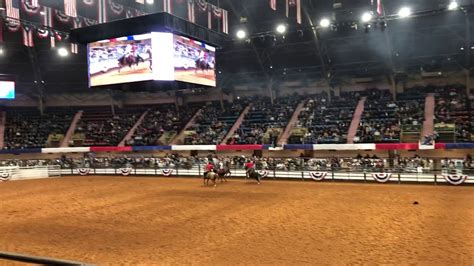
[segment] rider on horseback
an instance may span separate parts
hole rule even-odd
[[[204,177],[206,178],[208,173],[211,172],[215,171],[214,170],[214,166],[212,162],[213,161],[209,161],[206,165],[205,168]]]

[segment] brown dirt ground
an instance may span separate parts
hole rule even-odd
[[[102,177],[94,176],[7,182],[0,183],[0,250],[103,264],[107,263],[208,264],[415,264],[474,264],[474,187],[457,187],[426,185],[394,185],[273,181],[264,181],[261,185],[241,180],[233,180],[216,188],[202,186],[199,179],[116,177]],[[412,205],[415,200],[421,204]]]
[[[109,70],[107,73],[101,73],[91,76],[91,86],[98,86],[102,85],[124,83],[142,81],[153,80],[153,72],[149,68],[149,62],[141,62],[138,66],[134,66],[132,69],[127,66],[123,67],[119,74],[118,69]]]

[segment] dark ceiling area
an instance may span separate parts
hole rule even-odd
[[[277,0],[277,11],[271,9],[268,0],[213,0],[208,1],[229,11],[229,38],[218,51],[217,58],[219,85],[225,88],[232,87],[240,83],[266,80],[271,78],[277,80],[304,79],[325,79],[332,84],[346,78],[396,75],[426,71],[459,71],[471,68],[473,44],[470,39],[474,29],[471,25],[473,17],[472,0],[457,1],[462,8],[451,11],[446,10],[450,0],[382,0],[385,17],[372,20],[369,27],[359,20],[364,12],[376,13],[376,0],[302,0],[302,23],[298,25],[294,16],[285,17],[285,0]],[[90,91],[87,84],[87,69],[86,46],[79,46],[79,54],[62,58],[58,57],[55,49],[51,48],[48,41],[36,40],[34,48],[27,48],[22,45],[21,34],[7,33],[4,29],[3,53],[0,57],[0,73],[17,75],[19,83],[19,92],[36,94],[39,83],[45,92]],[[402,6],[410,6],[414,16],[399,20],[395,15]],[[245,29],[249,37],[242,40],[236,39],[235,34],[238,29]],[[328,17],[332,23],[331,27],[319,28],[319,20]],[[283,35],[276,33],[274,28],[279,24],[286,24],[287,32]],[[142,86],[147,89],[143,84],[127,85],[125,89]],[[122,4],[135,1],[115,0]],[[148,12],[158,11],[148,6]],[[169,83],[159,87],[170,88]],[[183,88],[177,85],[173,88]]]

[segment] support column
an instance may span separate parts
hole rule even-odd
[[[424,114],[425,120],[423,124],[422,136],[420,137],[422,138],[425,136],[431,135],[433,133],[434,129],[434,123],[435,103],[435,97],[433,93],[430,93],[426,96],[425,101],[425,107]]]

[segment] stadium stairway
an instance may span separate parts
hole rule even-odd
[[[296,108],[292,116],[285,129],[279,138],[278,143],[280,145],[282,145],[287,144],[288,140],[293,129],[296,125],[298,121],[299,116],[303,110],[307,101],[308,100],[303,100],[305,101],[300,102]]]
[[[62,141],[60,147],[62,148],[67,147],[69,146],[69,142],[74,134],[75,131],[78,123],[80,120],[83,114],[83,110],[79,110],[74,116],[73,120],[72,120],[67,132]]]
[[[185,133],[191,126],[195,125],[195,121],[197,117],[201,114],[202,110],[203,109],[199,109],[188,122],[182,130],[170,141],[170,145],[177,145],[179,141],[183,142],[184,141]]]
[[[125,146],[125,143],[132,138],[132,137],[137,129],[141,124],[146,116],[150,110],[149,109],[145,111],[144,111],[137,121],[136,122],[122,140],[119,144],[118,146],[121,147]]]
[[[245,117],[251,108],[252,107],[252,103],[249,103],[244,109],[227,134],[221,143],[223,145],[225,145],[229,139],[233,136],[236,130],[239,129],[245,118]]]
[[[6,122],[6,112],[4,111],[3,110],[0,114],[0,149],[3,149],[4,145],[5,126]]]
[[[422,136],[421,137],[427,136],[432,134],[434,130],[434,123],[435,103],[435,97],[433,93],[428,93],[425,99],[425,110],[424,112],[425,120],[423,124]]]
[[[359,126],[364,109],[366,98],[367,97],[362,97],[359,101],[356,107],[355,111],[353,115],[353,118],[350,125],[347,136],[347,143],[349,144],[353,144],[355,140],[353,140],[357,133],[357,130]]]

